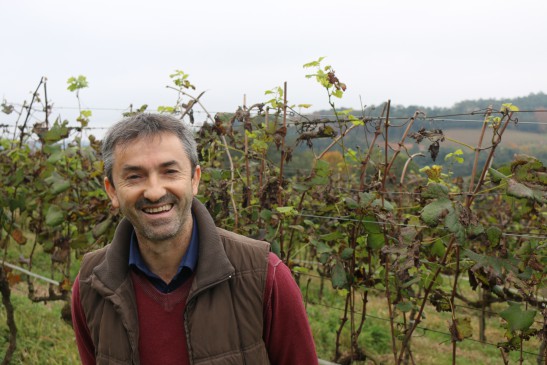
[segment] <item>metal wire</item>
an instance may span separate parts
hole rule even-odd
[[[291,272],[296,275],[300,275],[310,277],[317,279],[328,279],[327,277],[323,277],[318,275],[297,271],[291,268]],[[483,311],[483,308],[479,308],[467,306],[462,304],[455,304],[454,302],[453,306],[455,307],[477,311]],[[366,291],[373,291],[381,294],[385,294],[384,290],[372,287],[366,287]],[[484,310],[484,312],[490,315],[500,316],[500,313],[489,310]],[[542,325],[543,322],[534,319],[534,323]],[[321,263],[317,262],[308,262],[309,264],[322,265]],[[414,297],[414,299],[419,300],[424,300],[424,297]],[[298,263],[302,261],[296,260],[290,261],[294,263]]]
[[[321,216],[312,214],[308,214],[300,213],[299,216],[305,217],[325,219],[334,220],[345,221],[349,221],[363,223],[373,223],[381,225],[392,225],[405,227],[424,228],[429,228],[428,226],[422,225],[415,225],[400,223],[389,223],[376,221],[355,219],[356,218],[349,218],[346,216],[337,217],[331,216]],[[503,232],[502,235],[507,236],[511,236],[527,238],[533,238],[546,239],[547,237],[542,235],[527,234],[507,233]]]
[[[451,338],[453,336],[449,333],[445,332],[421,326],[415,327],[425,332],[431,332],[440,334],[445,335]],[[324,304],[312,302],[308,301],[307,303],[313,305],[335,310],[342,312],[345,312],[345,309]],[[500,347],[496,344],[485,342],[471,338],[464,338],[461,342],[466,341],[478,343],[498,348]],[[390,322],[390,319],[371,315],[367,313],[365,317],[386,322]],[[544,358],[544,355],[523,350],[522,353],[533,356],[538,357]],[[363,313],[359,311],[352,311],[353,314],[362,315]],[[405,323],[397,321],[393,321],[394,324],[403,325]]]
[[[460,119],[451,119],[450,117],[485,115],[486,108],[466,113],[457,113],[428,116],[417,119],[425,121],[439,121],[462,122],[472,122],[483,123],[484,119],[472,119],[468,120]],[[119,111],[121,112],[130,110],[131,107],[122,108],[108,107],[88,107],[66,106],[55,106],[54,109],[65,110],[76,110],[107,111]],[[295,122],[298,123],[308,123],[312,122],[326,123],[330,122],[334,123],[338,123],[338,120],[322,121],[316,120],[319,118],[331,118],[335,116],[334,114],[312,114],[313,120],[304,122]],[[236,110],[230,112],[224,111],[211,111],[208,113],[202,110],[197,109],[192,111],[196,114],[215,114],[219,113],[224,114],[233,114]],[[540,109],[536,110],[525,110],[513,111],[514,114],[539,113],[543,113],[547,112],[547,109]],[[304,114],[302,114],[295,112],[289,112],[287,117],[300,119],[308,117]],[[519,124],[528,124],[547,125],[547,122],[519,121]],[[6,104],[15,106],[28,108],[28,105],[24,105],[20,103],[5,101]],[[387,118],[379,116],[377,117],[368,117],[365,119],[379,121]],[[390,117],[390,120],[406,120],[411,117]],[[36,112],[43,112],[43,109],[33,107],[32,110]],[[496,111],[492,111],[492,114],[502,114],[502,112]],[[257,111],[250,111],[251,115],[256,115]]]

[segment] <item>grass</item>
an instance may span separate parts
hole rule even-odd
[[[309,300],[307,304],[307,310],[315,340],[319,357],[326,360],[332,361],[334,357],[336,334],[339,324],[339,319],[343,317],[344,297],[332,290],[330,283],[325,282],[324,297],[318,302],[318,284],[312,282],[320,279],[313,278],[308,295],[316,304]],[[415,363],[422,365],[452,365],[452,345],[448,328],[451,315],[447,312],[438,313],[433,307],[426,305],[425,318],[413,335],[411,345]],[[470,308],[458,307],[457,310],[459,318],[467,316],[471,318],[471,322],[473,329],[473,336],[458,343],[456,356],[458,364],[481,364],[490,365],[503,363],[500,351],[495,344],[506,341],[500,316],[487,317],[486,332],[487,345],[478,341],[479,326],[478,311]],[[386,300],[377,293],[377,297],[369,295],[369,301],[367,305],[367,318],[365,322],[363,332],[359,338],[359,345],[376,360],[376,364],[394,364],[394,359],[391,347],[391,334]],[[536,358],[541,343],[535,338],[524,343],[524,351],[533,354],[523,353],[523,365],[537,365]],[[349,321],[342,334],[342,345],[346,352],[349,347]],[[509,354],[510,364],[519,364],[520,353],[514,351]],[[508,306],[504,303],[493,305],[491,310],[497,313],[503,310]],[[365,362],[354,362],[354,364],[374,364],[373,360]],[[394,322],[401,322],[403,318],[397,317]],[[303,292],[306,298],[306,288]],[[535,327],[540,327],[536,322]],[[401,346],[399,341],[396,346]]]
[[[12,287],[11,299],[15,312],[15,320],[17,328],[17,348],[12,358],[11,364],[50,364],[55,365],[80,363],[73,330],[70,324],[64,321],[61,316],[61,312],[65,303],[64,301],[57,301],[34,303],[27,297],[28,293],[26,281],[26,276],[17,271],[12,271],[16,275],[21,275],[21,282]],[[58,281],[62,281],[61,267],[58,263],[52,268],[49,256],[43,252],[42,245],[37,245],[33,259],[33,272]],[[28,233],[29,242],[25,245],[16,245],[12,243],[6,253],[6,261],[26,268],[26,264],[19,264],[19,259],[28,258],[32,247],[34,236]],[[0,361],[2,361],[8,346],[9,334],[6,322],[6,310],[0,302]],[[33,279],[37,296],[47,296],[47,285],[42,281]],[[71,278],[75,277],[79,267],[79,261],[73,254],[71,261]]]
[[[20,283],[12,287],[12,298],[18,330],[17,339],[17,349],[12,360],[11,364],[80,364],[73,331],[70,325],[60,318],[64,302],[32,303],[26,296],[26,284]],[[325,281],[323,297],[319,300],[319,277],[309,277],[310,282],[307,286],[308,277],[302,274],[300,281],[312,330],[315,340],[319,358],[331,361],[334,357],[336,333],[343,315],[344,297],[333,290],[329,282]],[[438,313],[430,306],[426,306],[425,318],[413,336],[411,345],[416,365],[452,365],[452,346],[448,329],[450,313]],[[472,318],[473,337],[457,344],[457,364],[504,364],[496,344],[505,340],[502,321],[498,315],[487,318],[487,344],[478,342],[478,310],[462,307],[457,308],[459,318],[466,316]],[[386,303],[380,292],[371,291],[367,305],[367,318],[358,344],[376,360],[376,364],[394,364],[391,346],[391,334]],[[9,334],[7,329],[4,309],[0,304],[0,358],[5,353]],[[525,343],[525,352],[539,353],[539,342],[536,338]],[[349,347],[349,323],[347,323],[342,334],[342,349],[346,351]],[[536,365],[536,356],[524,353],[523,365]],[[519,364],[519,352],[511,352],[510,357],[510,364]],[[508,306],[504,303],[493,305],[491,311],[498,313]],[[464,287],[465,294],[469,296],[475,293]],[[373,361],[353,363],[357,364],[373,364]],[[395,322],[403,321],[401,317],[396,317]]]
[[[61,319],[61,311],[65,302],[33,303],[27,298],[23,284],[18,284],[12,290],[12,302],[15,309],[15,319],[18,331],[17,336],[17,348],[12,358],[11,364],[49,364],[53,365],[74,364],[80,364],[72,326]],[[0,360],[2,359],[7,348],[9,335],[6,323],[6,314],[3,306],[0,306]]]

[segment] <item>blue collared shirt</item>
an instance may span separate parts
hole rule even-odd
[[[138,246],[138,241],[134,230],[131,236],[129,258],[129,266],[136,269],[145,275],[148,280],[160,291],[164,293],[168,293],[176,289],[186,281],[192,274],[197,266],[198,256],[199,242],[197,224],[194,218],[191,238],[189,246],[180,263],[176,274],[170,283],[166,283],[157,275],[150,271],[143,259]]]

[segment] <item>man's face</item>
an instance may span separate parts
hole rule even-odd
[[[139,241],[147,240],[153,243],[182,237],[184,232],[189,232],[192,226],[191,209],[192,197],[197,194],[200,177],[200,167],[197,166],[193,175],[190,161],[180,141],[176,135],[168,133],[163,133],[154,137],[137,139],[121,146],[117,146],[114,151],[114,161],[112,175],[114,185],[105,177],[105,187],[114,208],[119,208],[134,227]]]

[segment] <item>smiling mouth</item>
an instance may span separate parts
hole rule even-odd
[[[168,211],[172,209],[173,205],[174,204],[169,204],[158,207],[150,208],[144,208],[143,211],[148,214],[156,214]]]

